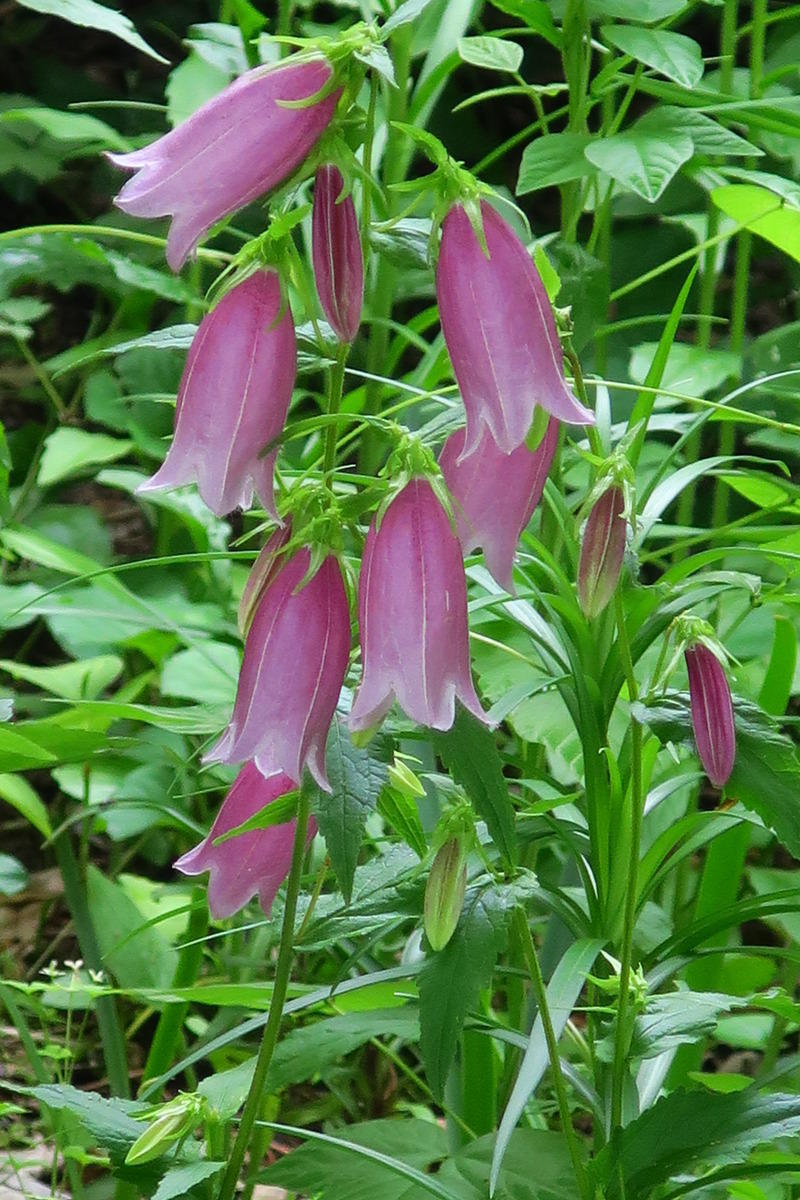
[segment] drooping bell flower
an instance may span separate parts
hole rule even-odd
[[[584,615],[590,618],[597,617],[605,608],[613,596],[620,576],[625,551],[627,523],[624,516],[625,499],[623,489],[615,485],[608,488],[595,503],[586,522],[579,561],[577,585],[579,602]]]
[[[458,534],[465,555],[481,545],[488,570],[507,592],[513,592],[513,565],[516,546],[541,497],[558,441],[558,422],[551,417],[541,442],[533,453],[524,444],[506,456],[488,433],[484,433],[476,449],[462,457],[466,431],[458,430],[447,439],[440,454],[439,464],[452,499]]]
[[[326,740],[346,670],[350,647],[350,622],[347,598],[339,564],[330,554],[309,581],[303,583],[310,567],[310,552],[305,547],[286,560],[275,575],[271,573],[254,610],[245,643],[244,655],[232,717],[225,733],[206,756],[206,761],[239,762],[251,758],[266,777],[281,771],[298,784],[306,765],[319,785],[330,791],[325,771]]]
[[[734,716],[731,693],[724,667],[712,650],[700,642],[684,650],[689,679],[691,715],[698,755],[711,782],[717,788],[723,787],[732,773],[736,752],[736,742]]]
[[[206,838],[176,861],[175,868],[192,877],[209,870],[208,901],[214,919],[225,919],[244,907],[257,892],[262,909],[269,915],[276,895],[291,866],[296,820],[241,834],[214,846],[216,839],[245,822],[278,798],[295,789],[295,784],[286,775],[278,773],[266,778],[251,761],[242,768],[223,803]],[[308,847],[316,832],[316,821],[310,816],[306,841]]]
[[[485,254],[464,205],[454,204],[444,219],[436,277],[436,286],[441,326],[466,412],[466,433],[462,453],[465,457],[475,451],[485,429],[503,452],[509,455],[527,439],[537,405],[561,421],[581,425],[593,423],[595,417],[574,397],[564,377],[562,352],[550,302],[533,260],[516,234],[490,205],[482,201],[480,208],[489,256]]]
[[[355,731],[369,729],[383,718],[395,699],[411,720],[442,731],[450,728],[454,722],[456,698],[478,718],[485,720],[471,677],[468,638],[466,585],[460,547],[449,520],[427,479],[418,477],[411,480],[390,504],[378,526],[374,520],[368,534],[362,562],[359,592],[359,614],[363,675],[350,716],[350,728]]]
[[[257,67],[245,73],[169,133],[133,153],[107,155],[116,166],[136,172],[116,197],[115,204],[128,214],[141,217],[173,216],[165,249],[168,265],[177,272],[214,223],[276,187],[302,163],[334,116],[338,91],[304,107],[284,107],[280,102],[304,100],[316,95],[331,79],[332,68],[325,58],[319,57]]]
[[[360,324],[364,290],[363,257],[358,221],[352,195],[340,200],[344,187],[344,180],[337,166],[329,164],[319,167],[315,178],[312,219],[312,257],[317,290],[324,313],[339,340],[348,344],[355,339]]]
[[[279,317],[283,303],[278,275],[272,270],[258,270],[228,292],[202,321],[190,347],[177,398],[174,439],[162,467],[139,491],[175,488],[195,481],[205,503],[218,517],[251,504],[254,487],[264,506],[274,517],[273,474],[277,450],[259,458],[261,450],[283,430],[296,376],[297,354],[294,327],[288,304]]]

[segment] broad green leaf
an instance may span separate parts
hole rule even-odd
[[[434,1123],[413,1118],[404,1120],[381,1120],[347,1126],[343,1139],[314,1134],[309,1130],[297,1131],[301,1137],[314,1137],[262,1173],[260,1179],[268,1184],[308,1195],[324,1194],[326,1200],[402,1200],[409,1194],[409,1184],[416,1184],[415,1193],[421,1187],[444,1200],[460,1200],[460,1193],[437,1183],[436,1174],[421,1174],[446,1157],[447,1144],[444,1132]]]
[[[147,44],[138,33],[129,18],[122,13],[108,8],[94,0],[17,0],[23,7],[47,15],[55,16],[76,25],[108,33],[161,62],[167,61]],[[53,36],[57,36],[54,29]]]
[[[192,53],[171,72],[166,87],[168,121],[173,127],[180,124],[191,116],[195,111],[225,88],[230,82],[231,75],[219,66],[206,60],[195,53]]]
[[[51,838],[52,828],[47,811],[37,792],[33,788],[22,776],[15,774],[1,774],[0,779],[0,798],[13,807],[45,838]]]
[[[86,473],[90,468],[116,460],[126,455],[133,445],[132,441],[111,437],[102,433],[93,433],[80,429],[62,426],[47,437],[38,472],[38,484],[45,488],[68,478]]]
[[[658,1099],[652,1107],[620,1131],[594,1161],[593,1174],[598,1183],[605,1186],[610,1200],[619,1196],[619,1177],[624,1178],[626,1200],[651,1195],[654,1188],[691,1168],[744,1162],[752,1149],[762,1143],[785,1138],[800,1130],[800,1096],[773,1093],[760,1095],[749,1090],[727,1095],[678,1091]]]
[[[240,653],[234,645],[221,642],[206,642],[201,646],[180,651],[168,659],[164,664],[161,675],[161,691],[163,696],[192,700],[204,704],[208,703],[232,706],[235,698],[240,662]]]
[[[71,357],[68,363],[53,372],[56,378],[67,370],[79,368],[104,357],[115,356],[141,349],[184,351],[190,349],[197,328],[194,324],[180,324],[139,336],[135,338],[116,342],[110,345],[103,345],[90,353],[77,357]]]
[[[519,1128],[514,1131],[506,1151],[495,1194],[498,1200],[576,1200],[574,1169],[563,1134],[543,1129]],[[467,1144],[440,1167],[440,1176],[446,1180],[462,1178],[474,1188],[474,1200],[484,1200],[489,1193],[491,1163],[496,1135],[490,1133]]]
[[[508,866],[513,866],[517,859],[517,850],[514,811],[506,781],[503,775],[502,763],[493,736],[486,727],[464,709],[460,707],[450,731],[434,734],[437,750],[454,781],[464,788],[477,813],[486,823],[495,845]]]
[[[429,1084],[435,1096],[441,1098],[468,1008],[475,1004],[480,990],[488,984],[496,958],[505,944],[508,918],[517,898],[511,890],[494,885],[486,887],[477,886],[469,889],[455,933],[442,951],[428,956],[419,978],[421,1039],[421,1050]]]
[[[686,0],[587,0],[587,13],[592,20],[608,19],[638,22],[642,24],[650,24],[664,20],[682,11],[686,6]]]
[[[656,386],[661,385],[667,390],[699,398],[704,397],[720,388],[729,378],[734,377],[741,371],[741,357],[732,351],[716,348],[706,350],[685,342],[672,342],[662,374]],[[634,347],[631,353],[629,372],[633,382],[644,384],[658,347],[657,343],[647,342]]]
[[[757,156],[764,153],[759,148],[725,127],[708,114],[689,108],[683,108],[676,105],[657,105],[638,120],[638,126],[666,138],[687,134],[692,138],[695,153],[706,155],[723,155],[737,157]],[[747,177],[760,174],[747,171]]]
[[[541,1015],[537,1014],[517,1077],[498,1129],[492,1160],[490,1190],[494,1191],[498,1181],[502,1163],[513,1132],[531,1096],[541,1080],[549,1061],[548,1052]],[[546,990],[549,1011],[556,1037],[560,1037],[584,985],[586,977],[604,943],[604,939],[580,939],[568,948],[555,969]]]
[[[675,992],[648,997],[645,1012],[636,1016],[630,1053],[633,1058],[650,1058],[713,1032],[719,1015],[735,1008],[748,1006],[749,998],[716,993],[681,990]]]
[[[161,1179],[156,1190],[152,1196],[152,1200],[181,1200],[193,1194],[192,1189],[197,1185],[218,1175],[225,1168],[226,1162],[208,1160],[200,1160],[196,1162],[169,1167]]]
[[[108,148],[120,151],[130,150],[130,144],[119,133],[106,123],[91,115],[36,106],[5,110],[0,118],[4,122],[26,121],[33,124],[49,136],[59,141],[85,143],[91,144],[93,151]]]
[[[458,52],[462,61],[481,68],[514,73],[519,70],[523,57],[523,48],[518,44],[507,39],[488,36],[462,37],[458,43]]]
[[[800,209],[800,184],[793,180],[768,172],[731,167],[727,167],[724,171],[726,175],[764,188],[785,200],[790,207]]]
[[[4,659],[0,660],[0,669],[13,677],[30,683],[61,698],[70,700],[93,699],[116,679],[123,670],[123,660],[117,656],[109,655],[51,667],[36,667]]]
[[[592,141],[586,148],[585,153],[590,162],[617,182],[623,189],[633,191],[651,203],[660,197],[679,169],[693,155],[693,143],[689,134],[679,134],[668,141],[634,125],[624,132]]]
[[[71,1085],[57,1084],[45,1084],[31,1089],[31,1095],[54,1112],[65,1112],[76,1118],[96,1143],[106,1149],[114,1163],[121,1164],[131,1146],[142,1132],[142,1123],[135,1120],[131,1114],[144,1112],[145,1106],[136,1102],[119,1099],[106,1099],[92,1091],[83,1091]]]
[[[413,21],[422,14],[432,0],[405,0],[402,4],[398,5],[381,27],[381,35],[384,40],[398,28]]]
[[[711,193],[711,200],[719,209],[738,223],[764,239],[795,260],[800,262],[800,210],[789,206],[771,191],[763,187],[750,184],[733,184],[714,189]]]
[[[123,987],[140,986],[163,987],[173,978],[177,961],[177,952],[168,942],[158,927],[146,925],[145,917],[119,884],[106,877],[97,868],[90,866],[87,875],[87,897],[105,967]]]
[[[734,702],[736,730],[736,757],[732,774],[726,786],[727,795],[758,815],[793,855],[800,858],[800,807],[796,799],[800,793],[800,762],[795,744],[783,734],[765,712],[737,697]],[[690,699],[686,693],[671,692],[652,705],[638,704],[633,706],[634,716],[650,727],[662,741],[682,742],[691,738]]]
[[[326,749],[326,766],[331,789],[330,793],[319,792],[314,805],[314,811],[344,898],[349,901],[352,894],[354,874],[367,817],[375,809],[379,794],[387,779],[388,746],[384,740],[377,739],[367,748],[355,747],[343,722],[336,717],[331,726]]]
[[[549,6],[542,0],[491,0],[493,7],[523,22],[530,29],[537,33],[557,49],[561,49],[562,43],[562,34],[555,24]]]
[[[0,896],[13,896],[24,890],[28,883],[29,876],[25,867],[16,857],[0,852]]]
[[[774,716],[781,716],[786,710],[792,693],[797,654],[797,632],[791,620],[779,615],[775,619],[773,644],[765,677],[758,698],[759,705],[766,712]]]
[[[516,192],[520,195],[581,178],[593,171],[584,153],[592,138],[587,134],[563,132],[539,137],[524,148],[521,161]]]
[[[0,725],[0,772],[11,772],[57,764],[58,760],[56,755],[19,732],[4,725]],[[28,727],[22,724],[22,730]]]
[[[602,35],[612,45],[623,53],[652,68],[683,87],[692,88],[702,79],[704,66],[700,47],[693,39],[684,35],[661,29],[650,29],[627,25],[602,26]]]

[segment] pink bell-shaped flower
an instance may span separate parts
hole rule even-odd
[[[324,313],[339,340],[344,343],[351,343],[357,334],[361,318],[364,284],[363,257],[357,216],[352,196],[339,199],[344,188],[344,180],[337,166],[328,164],[319,168],[315,178],[312,219],[312,257],[317,290]]]
[[[604,610],[613,596],[619,580],[625,554],[627,523],[624,515],[625,503],[624,491],[620,486],[614,485],[603,492],[592,508],[584,530],[578,569],[577,586],[579,602],[583,613],[590,618],[595,618]]]
[[[274,516],[273,473],[277,450],[261,458],[260,453],[283,429],[296,376],[297,360],[295,332],[289,307],[279,316],[283,302],[278,275],[272,270],[258,270],[228,292],[202,321],[190,347],[177,399],[174,439],[161,469],[139,488],[140,492],[178,487],[196,481],[202,499],[220,517],[239,507],[249,507],[254,487],[266,509]]]
[[[338,91],[304,107],[284,107],[281,102],[304,100],[316,95],[331,79],[332,67],[323,57],[257,67],[242,75],[173,130],[142,149],[130,153],[107,155],[116,166],[136,172],[114,201],[124,212],[141,217],[172,216],[166,251],[167,263],[177,272],[214,223],[276,187],[302,163],[332,119],[339,95]]]
[[[484,252],[464,205],[454,204],[444,219],[436,278],[437,298],[442,329],[466,412],[466,433],[462,454],[466,457],[476,450],[485,429],[504,453],[509,454],[525,441],[531,426],[536,404],[561,421],[581,425],[594,423],[594,415],[573,396],[564,377],[561,347],[549,298],[530,254],[510,227],[488,203],[480,203],[488,256]]]
[[[717,788],[723,787],[728,780],[733,769],[736,752],[736,737],[731,693],[724,667],[712,650],[699,641],[685,650],[685,658],[689,679],[691,715],[698,755],[711,782]]]
[[[359,592],[359,611],[363,677],[349,718],[352,731],[368,729],[384,718],[394,699],[414,722],[444,731],[454,724],[456,696],[476,717],[485,720],[471,677],[468,635],[466,586],[460,547],[447,515],[426,478],[413,478],[390,504],[378,526],[373,520],[363,554]]]
[[[276,574],[271,572],[253,613],[247,637],[232,718],[225,733],[207,755],[205,761],[238,762],[252,758],[265,777],[281,771],[298,784],[306,765],[319,785],[330,791],[325,771],[325,744],[348,663],[351,636],[348,602],[339,564],[330,554],[308,582],[303,583],[310,566],[310,551],[304,548],[285,561]]]
[[[175,868],[192,877],[209,870],[208,901],[212,916],[219,920],[231,916],[245,905],[257,892],[263,912],[269,915],[276,895],[291,866],[296,820],[241,834],[215,846],[216,839],[245,822],[276,799],[295,789],[295,784],[285,774],[277,773],[266,779],[251,761],[242,768],[223,803],[206,838],[176,861]],[[308,823],[306,847],[316,834],[316,821],[312,816]]]
[[[465,555],[481,545],[488,570],[507,592],[514,591],[512,574],[516,546],[541,497],[558,441],[558,422],[551,417],[542,441],[533,453],[524,444],[507,456],[499,449],[491,436],[485,432],[475,450],[463,457],[465,430],[458,430],[447,439],[440,454],[439,463],[453,503],[458,535]]]

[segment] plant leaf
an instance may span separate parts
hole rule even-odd
[[[689,160],[693,153],[693,143],[689,134],[680,134],[667,141],[636,125],[621,133],[605,138],[592,140],[585,150],[586,156],[591,163],[616,181],[623,189],[632,191],[652,203],[660,197],[683,163]]]

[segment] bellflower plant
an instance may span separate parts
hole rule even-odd
[[[268,917],[277,892],[289,872],[296,825],[295,820],[242,833],[215,846],[216,839],[245,822],[278,798],[294,790],[295,784],[287,775],[278,772],[266,778],[251,761],[240,770],[221,807],[206,838],[176,861],[175,867],[186,875],[198,875],[209,871],[208,896],[209,909],[216,920],[232,916],[257,894],[263,910]],[[317,829],[313,817],[308,822],[305,846],[309,846]]]
[[[465,430],[458,430],[446,440],[439,457],[439,464],[452,499],[458,535],[465,556],[481,545],[488,569],[501,586],[512,593],[514,554],[521,535],[540,500],[558,441],[558,422],[551,417],[540,445],[532,452],[523,444],[510,454],[503,454],[489,433],[484,433],[476,448],[467,455],[463,454]]]
[[[314,99],[332,80],[332,67],[322,56],[257,67],[245,73],[170,132],[144,148],[126,154],[108,154],[114,165],[135,172],[116,198],[116,205],[130,215],[144,217],[172,216],[166,251],[168,265],[177,272],[213,224],[279,185],[303,162],[332,119],[339,95],[334,91]],[[286,107],[286,102],[308,101],[303,106]]]
[[[711,783],[718,788],[724,787],[732,772],[736,754],[736,737],[731,693],[724,666],[712,649],[700,640],[685,649],[685,658],[689,679],[692,724],[699,757]]]
[[[291,312],[283,303],[279,278],[274,270],[258,270],[231,289],[201,322],[189,351],[177,399],[174,439],[161,469],[138,489],[142,492],[178,487],[196,481],[203,500],[218,517],[251,504],[254,487],[266,509],[274,515],[273,474],[276,450],[262,457],[261,450],[282,431],[291,397],[297,369],[296,341]]]
[[[335,164],[325,164],[318,169],[315,177],[312,220],[312,253],[316,287],[325,316],[341,342],[350,344],[357,335],[361,318],[364,284],[363,258],[358,221],[352,196],[343,194],[345,185],[341,172]]]
[[[625,495],[622,487],[613,484],[605,490],[592,507],[583,534],[577,581],[578,599],[584,614],[590,618],[596,617],[605,609],[615,592],[624,560],[626,542]]]
[[[395,699],[412,721],[444,731],[454,724],[456,697],[473,715],[485,720],[471,677],[468,635],[466,588],[460,547],[449,518],[427,478],[414,477],[392,501],[381,519],[372,522],[364,550],[359,589],[359,615],[363,675],[350,716],[351,730],[365,730],[382,721]]]
[[[325,744],[348,662],[350,646],[350,624],[348,604],[339,564],[333,555],[327,555],[309,580],[310,550],[302,548],[284,562],[276,573],[270,575],[255,608],[245,642],[244,657],[231,721],[225,733],[206,756],[206,762],[239,762],[251,758],[265,776],[281,771],[298,784],[306,764],[320,787],[330,790],[325,770]]]
[[[501,451],[509,454],[523,444],[529,432],[537,405],[561,421],[579,425],[592,424],[594,415],[574,396],[564,376],[561,347],[550,302],[533,260],[517,235],[489,203],[481,201],[480,210],[485,250],[466,205],[456,202],[444,218],[436,276],[436,288],[441,325],[466,412],[467,423],[462,456],[474,453],[485,430],[490,434]]]

